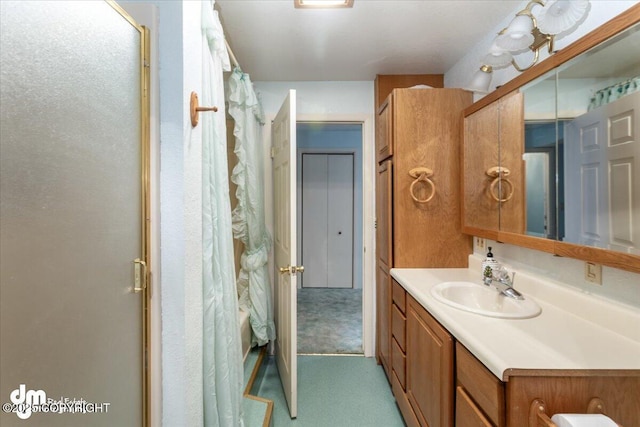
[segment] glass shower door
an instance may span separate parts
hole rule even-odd
[[[0,238],[0,402],[4,404],[0,417],[0,425],[15,425],[24,418],[29,426],[139,426],[145,423],[144,370],[146,282],[146,238],[145,229],[147,154],[144,61],[145,32],[115,4],[106,2],[1,1]],[[55,406],[28,407],[28,403],[47,403]]]

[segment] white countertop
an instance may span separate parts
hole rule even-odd
[[[431,287],[445,281],[470,281],[481,284],[481,266],[471,256],[469,269],[391,269],[391,276],[448,330],[462,344],[468,349],[495,375],[502,380],[507,380],[512,370],[619,370],[640,370],[640,313],[632,308],[570,289],[518,271],[514,287],[527,298],[531,298],[542,307],[540,316],[528,319],[505,319],[488,317],[454,308],[436,300],[430,293]]]

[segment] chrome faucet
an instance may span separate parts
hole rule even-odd
[[[515,272],[513,272],[511,278],[505,269],[501,268],[500,270],[496,272],[497,274],[486,275],[483,280],[484,284],[488,286],[493,286],[497,291],[506,296],[518,300],[524,300],[524,298],[518,291],[513,288],[513,284],[515,279]]]

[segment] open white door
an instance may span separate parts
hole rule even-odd
[[[276,358],[278,370],[289,407],[291,418],[296,418],[297,412],[297,273],[303,271],[303,267],[297,266],[296,253],[296,155],[296,90],[290,90],[273,123],[272,130],[273,181],[274,191],[274,236],[276,277],[275,284],[275,320],[277,337],[275,343]]]

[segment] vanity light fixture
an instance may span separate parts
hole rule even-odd
[[[324,9],[333,8],[352,8],[354,0],[294,0],[294,8],[308,8],[317,9],[326,8]]]
[[[550,55],[554,52],[554,40],[557,35],[570,33],[579,25],[586,16],[589,10],[589,0],[531,0],[523,10],[519,11],[509,25],[500,32],[494,40],[488,54],[482,58],[482,67],[474,75],[470,84],[467,89],[475,92],[486,93],[489,88],[493,69],[504,68],[511,65],[520,72],[528,69],[537,63],[540,55],[540,50],[546,46]],[[533,52],[533,59],[528,66],[521,67],[513,56],[527,51]],[[541,9],[535,16],[532,11],[537,6],[541,6]]]
[[[482,93],[487,93],[491,82],[492,72],[493,71],[492,66],[482,65],[479,70],[475,72],[470,83],[465,89],[473,92]]]

